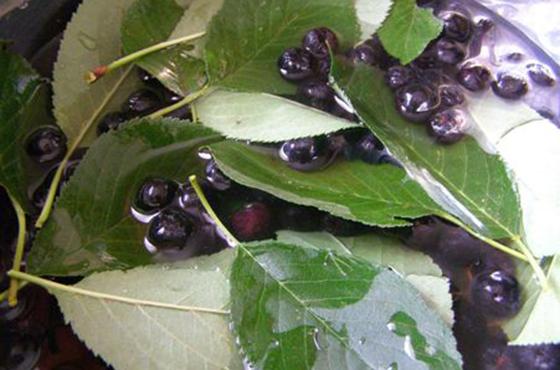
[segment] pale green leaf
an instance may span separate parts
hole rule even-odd
[[[85,82],[86,72],[98,66],[107,64],[122,56],[122,50],[120,40],[120,27],[123,16],[134,0],[89,0],[82,3],[66,29],[54,70],[53,96],[54,111],[57,122],[67,135],[69,142],[73,142],[87,129],[88,133],[82,141],[80,146],[89,146],[95,139],[96,134],[95,125],[106,112],[118,110],[129,94],[142,86],[131,66],[109,74],[91,86]]]
[[[442,23],[433,14],[431,9],[419,8],[416,4],[416,0],[393,0],[393,6],[389,14],[378,31],[379,36],[385,49],[393,56],[399,59],[402,64],[408,64],[423,52],[429,42],[435,39],[442,32]]]
[[[202,123],[229,138],[241,140],[247,140],[259,142],[275,142],[310,136],[316,136],[358,126],[351,122],[287,99],[267,94],[251,93],[242,93],[223,91],[216,91],[195,103],[199,119]]]
[[[66,320],[70,322],[73,329],[89,348],[118,370],[157,369],[243,369],[235,344],[234,339],[229,330],[230,315],[193,311],[187,311],[137,304],[131,304],[53,290]],[[153,265],[126,271],[110,271],[89,276],[74,286],[82,289],[140,300],[198,308],[223,310],[228,308],[230,296],[229,274],[234,255],[231,249],[209,257],[200,257],[170,265]]]
[[[371,37],[379,28],[388,15],[394,0],[355,0],[355,6],[361,29],[361,39],[365,40]]]
[[[520,312],[511,320],[504,325],[504,329],[510,340],[512,345],[530,345],[546,343],[560,343],[560,320],[558,314],[560,311],[560,254],[553,257],[548,270],[548,286],[546,290],[542,289],[534,277],[534,273],[527,264],[520,265],[517,276],[522,287],[522,296],[523,306]]]

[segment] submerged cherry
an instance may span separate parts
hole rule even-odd
[[[313,55],[315,58],[322,59],[328,58],[330,54],[329,47],[334,53],[338,48],[338,39],[336,35],[333,31],[328,28],[323,27],[313,29],[306,33],[304,37],[302,42],[303,48]]]
[[[184,248],[190,235],[192,234],[194,227],[188,216],[182,211],[175,209],[165,209],[151,220],[148,231],[147,240],[158,250],[180,249]]]
[[[395,97],[397,109],[404,117],[413,122],[422,122],[426,120],[439,104],[439,98],[433,89],[428,84],[412,83],[397,90]]]
[[[153,178],[146,179],[137,192],[134,204],[135,208],[142,213],[152,213],[160,210],[169,205],[174,199],[178,189],[178,184],[172,180],[154,177]]]
[[[442,144],[453,144],[465,136],[466,121],[464,116],[461,111],[454,109],[448,109],[437,113],[431,117],[428,123],[428,131],[431,136],[435,138],[436,141]]]
[[[278,68],[281,75],[284,79],[291,81],[300,81],[312,76],[314,72],[312,62],[312,55],[307,51],[300,48],[289,48],[284,51],[278,60]]]
[[[308,137],[308,138],[295,139],[283,143],[279,150],[279,157],[291,167],[297,170],[306,171],[317,170],[327,163],[329,157],[327,141],[323,138]]]
[[[486,316],[494,318],[502,318],[511,317],[519,311],[520,307],[520,294],[519,285],[514,276],[501,270],[479,272],[472,282],[471,293],[472,300]]]
[[[66,152],[66,137],[59,128],[49,127],[40,128],[33,132],[28,139],[26,147],[27,154],[37,162],[40,163],[53,162],[62,159]]]

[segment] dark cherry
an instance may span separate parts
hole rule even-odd
[[[302,41],[302,45],[304,49],[311,53],[315,58],[322,59],[328,58],[330,54],[329,47],[334,53],[338,48],[338,39],[336,35],[333,31],[328,28],[323,27],[313,29],[306,33]]]
[[[438,60],[442,62],[442,63],[454,65],[464,60],[466,53],[464,46],[457,42],[452,40],[443,38],[443,39],[438,40],[435,47]]]
[[[99,123],[97,127],[97,134],[100,135],[109,131],[114,130],[119,128],[121,124],[127,121],[127,116],[120,112],[110,112],[105,115]]]
[[[292,168],[302,171],[310,171],[319,169],[328,162],[329,156],[327,143],[324,137],[309,137],[307,138],[296,139],[284,142],[279,150],[279,157]]]
[[[348,58],[355,64],[364,63],[362,64],[373,65],[376,63],[376,54],[374,49],[369,45],[364,43],[357,46],[349,51]]]
[[[327,232],[332,234],[336,236],[356,236],[364,233],[368,231],[368,227],[362,224],[355,222],[343,219],[326,213],[322,220],[323,229]]]
[[[308,232],[320,230],[322,213],[316,209],[311,207],[300,206],[288,204],[280,208],[278,218],[280,229],[293,230],[293,231]]]
[[[161,210],[167,206],[173,201],[178,190],[178,184],[172,180],[154,177],[146,180],[144,182],[137,192],[134,203],[134,207],[139,211],[145,213],[152,213]]]
[[[528,85],[525,79],[515,75],[507,74],[503,73],[498,75],[497,80],[492,82],[492,89],[495,94],[505,99],[514,100],[519,99],[528,93]]]
[[[153,91],[148,89],[142,89],[135,92],[129,96],[127,100],[122,107],[122,111],[130,117],[136,117],[146,115],[154,112],[158,110],[163,106],[162,101],[159,95]]]
[[[66,137],[62,131],[55,127],[42,127],[33,132],[27,140],[26,150],[28,155],[34,160],[39,163],[43,163],[56,161],[62,159],[65,154],[67,149],[66,144]]]
[[[184,97],[166,88],[164,88],[162,93],[164,102],[167,104],[174,104],[182,100],[183,98]]]
[[[511,317],[519,311],[520,307],[520,294],[519,285],[514,276],[501,270],[487,270],[476,275],[472,283],[471,290],[471,297],[472,301],[481,311],[486,316],[492,318],[504,318]]]
[[[541,64],[533,63],[528,65],[527,64],[527,68],[529,76],[533,82],[541,86],[550,87],[555,84],[555,79],[552,73],[549,68]]]
[[[439,143],[444,144],[452,144],[457,142],[463,138],[465,134],[466,122],[464,115],[461,111],[454,109],[448,109],[443,111],[439,112],[432,116],[428,122],[428,126],[427,126],[429,134]]]
[[[440,97],[441,105],[445,107],[451,107],[461,105],[465,102],[465,97],[463,93],[459,87],[454,85],[442,85],[439,89],[439,93]]]
[[[273,219],[272,212],[266,204],[259,202],[254,202],[245,205],[239,210],[234,213],[230,218],[231,231],[239,240],[244,241],[258,240],[270,237],[272,233]]]
[[[418,57],[411,63],[412,67],[422,70],[429,70],[438,69],[443,67],[443,63],[439,59],[437,50],[436,45],[436,41],[432,41]],[[419,74],[424,73],[421,70]]]
[[[334,96],[334,92],[332,88],[325,82],[321,80],[317,79],[311,79],[304,82],[298,86],[298,93],[304,97],[311,100],[332,100]]]
[[[313,75],[312,56],[309,52],[300,48],[289,48],[284,51],[278,60],[278,66],[281,76],[285,79],[291,81],[301,81]]]
[[[148,86],[149,86],[153,88],[161,88],[162,86],[159,80],[152,75],[150,73],[143,69],[139,68],[137,73],[140,80],[142,82]]]
[[[158,250],[181,249],[185,246],[190,235],[192,234],[194,227],[188,216],[182,211],[175,209],[165,209],[150,221],[147,238],[150,243]]]
[[[229,189],[232,187],[232,183],[230,179],[219,169],[217,164],[214,160],[210,160],[207,164],[205,170],[206,180],[209,185],[213,188],[219,191],[224,191]]]
[[[443,33],[446,37],[460,42],[464,42],[468,40],[471,36],[473,29],[473,25],[470,19],[468,19],[465,15],[455,12],[445,12],[439,15],[444,23],[444,28]]]
[[[5,328],[3,328],[6,332],[3,333],[0,345],[0,369],[35,369],[41,354],[41,348],[36,339],[29,335],[13,333],[8,333]]]
[[[192,120],[192,114],[191,107],[187,105],[173,111],[164,116],[166,117],[178,119],[183,120]]]
[[[385,49],[382,43],[377,34],[374,34],[371,39],[366,40],[365,44],[370,46],[374,52],[375,60],[374,64],[378,66],[383,70],[387,70],[390,67],[399,64],[398,60],[390,55]]]
[[[457,80],[462,86],[471,91],[476,92],[485,90],[488,86],[490,80],[491,74],[489,70],[485,67],[477,64],[468,63],[462,67],[457,74]]]
[[[560,345],[556,344],[540,344],[542,345],[522,346],[508,346],[506,353],[512,358],[513,358],[519,369],[544,370],[551,370],[560,369]]]
[[[389,68],[385,76],[386,84],[393,89],[399,88],[409,83],[413,79],[414,75],[411,69],[403,66],[394,66]]]
[[[192,210],[200,208],[201,204],[200,200],[195,190],[192,186],[188,186],[184,185],[179,190],[179,204],[182,209],[186,211]]]
[[[384,147],[377,137],[376,137],[371,133],[369,133],[364,136],[352,147],[353,157],[358,158],[363,161],[367,163],[374,164],[379,163],[380,158],[384,153]]]
[[[313,73],[317,76],[317,78],[327,81],[330,73],[331,67],[331,63],[330,58],[320,59],[318,59],[314,58],[312,62]]]
[[[402,116],[413,122],[424,122],[439,105],[439,98],[433,89],[428,84],[412,83],[397,90],[395,95],[396,107]]]

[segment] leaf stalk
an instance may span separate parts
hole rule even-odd
[[[42,287],[49,290],[55,290],[67,293],[81,295],[93,298],[112,301],[127,304],[138,306],[145,306],[191,312],[198,312],[223,315],[228,315],[230,312],[226,310],[201,307],[177,305],[147,300],[143,300],[103,293],[65,285],[48,280],[32,275],[18,271],[11,270],[7,273],[11,278],[26,281]]]
[[[206,85],[199,90],[192,93],[188,95],[178,102],[174,104],[157,111],[146,117],[152,119],[158,118],[166,115],[191,103],[201,97],[207,94],[210,90],[208,85]]]
[[[26,229],[26,218],[25,213],[18,201],[10,195],[9,196],[11,201],[13,205],[15,210],[18,223],[18,233],[15,254],[13,261],[12,269],[16,271],[20,271],[25,247]],[[8,290],[8,304],[12,307],[17,305],[17,294],[19,287],[19,280],[11,278]]]
[[[159,43],[132,53],[113,62],[107,65],[97,67],[87,73],[85,79],[88,84],[92,84],[107,74],[113,71],[152,53],[174,46],[178,44],[196,40],[206,35],[205,31],[193,34]]]

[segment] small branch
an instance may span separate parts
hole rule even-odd
[[[211,206],[206,198],[202,189],[199,184],[195,175],[189,176],[189,180],[201,202],[203,206],[206,211],[216,224],[217,226],[222,232],[226,238],[230,246],[238,246],[240,245],[239,241],[235,238],[223,224],[218,217]]]
[[[548,279],[546,275],[540,265],[537,261],[532,253],[527,246],[523,242],[519,236],[513,239],[514,244],[521,250],[526,257],[528,261],[535,273],[543,290],[548,290]]]
[[[201,32],[156,44],[144,49],[137,51],[115,61],[109,64],[110,65],[99,66],[87,73],[85,79],[90,84],[95,82],[110,72],[135,61],[145,56],[178,44],[196,40],[204,36],[206,32]]]
[[[226,315],[230,313],[229,311],[225,310],[199,307],[178,305],[146,300],[142,300],[93,291],[61,284],[32,275],[12,270],[7,273],[9,277],[35,284],[49,290],[55,290],[72,294],[82,295],[87,297],[112,301],[139,306],[149,306],[159,308],[170,309],[182,311],[196,312],[200,312],[212,314]]]
[[[25,213],[20,205],[17,200],[10,195],[11,202],[14,207],[16,213],[18,224],[18,232],[16,248],[12,269],[16,271],[20,271],[22,261],[25,247],[26,229],[26,218]],[[10,283],[8,291],[8,304],[12,307],[17,305],[17,294],[19,287],[19,280],[11,278]]]
[[[206,85],[199,90],[192,93],[188,95],[180,101],[174,104],[164,108],[151,114],[147,118],[153,119],[161,117],[166,115],[191,103],[201,97],[205,95],[210,91],[208,86]]]
[[[1,302],[7,299],[9,290],[6,290],[0,293],[0,302]],[[20,281],[18,285],[18,291],[22,289],[29,284],[28,282],[24,281]]]

